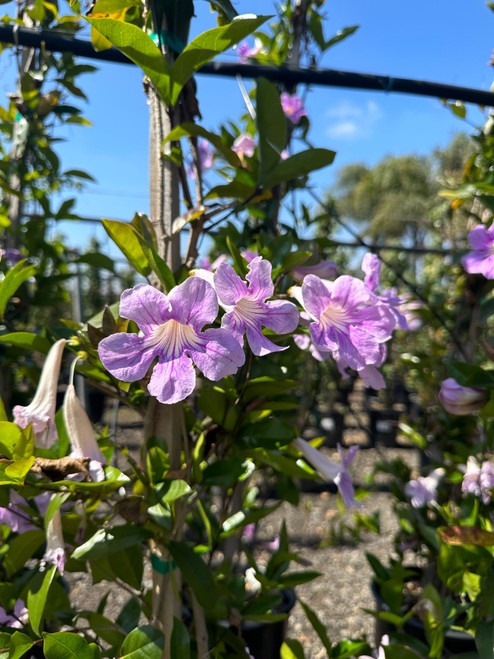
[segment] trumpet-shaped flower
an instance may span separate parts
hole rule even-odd
[[[486,460],[480,465],[475,456],[469,456],[468,458],[462,483],[462,492],[466,494],[470,493],[482,498],[483,503],[487,504],[491,499],[490,491],[494,488],[494,467],[490,460]]]
[[[92,425],[87,414],[78,398],[76,394],[74,385],[70,384],[67,388],[65,395],[63,410],[65,424],[72,448],[71,456],[77,458],[89,458],[89,472],[94,482],[99,482],[103,481],[105,477],[102,465],[107,462],[97,444]]]
[[[209,283],[198,277],[191,277],[176,287],[167,295],[146,284],[140,284],[123,292],[120,303],[120,315],[137,323],[141,334],[117,333],[103,339],[99,345],[99,353],[102,363],[116,378],[128,382],[143,379],[156,357],[159,361],[154,365],[148,387],[149,393],[163,403],[171,404],[183,400],[194,390],[196,379],[193,363],[209,380],[218,380],[233,373],[245,362],[245,355],[237,340],[225,329],[201,329],[215,320],[218,312],[218,301],[215,291]]]
[[[249,135],[244,133],[238,136],[233,143],[232,150],[238,154],[242,154],[247,157],[253,157],[256,146],[256,141]]]
[[[405,493],[411,500],[411,505],[416,508],[423,507],[429,502],[437,500],[437,489],[440,481],[443,477],[445,472],[443,468],[439,468],[432,471],[428,476],[424,477],[420,476],[416,479],[409,481],[405,486]]]
[[[15,406],[13,410],[14,422],[23,429],[32,424],[35,440],[35,445],[40,448],[47,448],[53,445],[57,438],[55,423],[56,399],[59,375],[63,351],[66,343],[65,339],[60,339],[50,349],[45,360],[36,392],[32,402],[27,406]]]
[[[303,108],[303,102],[301,98],[295,94],[291,95],[285,92],[281,93],[281,103],[284,114],[293,124],[298,124],[298,123],[302,117],[307,115],[307,110]]]
[[[355,501],[354,494],[355,494],[348,468],[352,462],[358,450],[358,446],[352,446],[345,456],[340,445],[338,443],[338,450],[342,461],[340,465],[330,460],[308,442],[301,438],[297,438],[292,442],[295,446],[323,479],[332,482],[336,484],[346,506],[361,506]]]
[[[487,228],[483,225],[479,225],[469,232],[468,239],[473,251],[469,253],[462,258],[462,263],[465,269],[469,273],[476,273],[484,275],[488,279],[494,279],[494,224]]]
[[[311,338],[315,347],[323,352],[331,352],[336,361],[357,371],[363,371],[368,366],[381,366],[384,355],[384,342],[390,338],[396,322],[395,318],[386,305],[375,304],[375,297],[361,280],[345,275],[338,277],[334,282],[324,281],[314,275],[306,275],[300,291],[302,302],[312,321],[309,328]]]
[[[453,378],[448,378],[442,382],[440,391],[438,396],[443,406],[449,414],[458,415],[467,415],[481,408],[487,400],[487,396],[485,391],[462,386]]]
[[[63,537],[62,520],[60,510],[59,508],[53,515],[49,521],[46,528],[46,548],[43,560],[55,564],[61,574],[63,576],[66,559],[65,546]]]
[[[364,282],[372,293],[376,294],[376,301],[381,305],[385,305],[396,319],[396,324],[402,329],[409,329],[405,315],[398,308],[406,301],[399,297],[391,290],[382,292],[381,295],[377,295],[376,292],[379,285],[381,262],[377,255],[370,253],[366,253],[362,261],[362,269],[365,274]]]
[[[243,335],[245,330],[248,343],[253,353],[260,356],[273,352],[287,349],[274,344],[263,335],[261,327],[265,326],[279,334],[289,333],[295,330],[299,321],[299,312],[293,303],[285,301],[265,301],[273,295],[274,289],[271,277],[271,264],[258,255],[249,264],[249,272],[246,277],[248,284],[240,278],[229,264],[224,263],[219,266],[214,276],[214,285],[221,303],[227,312],[222,319],[222,327],[232,334],[239,342],[243,342]]]

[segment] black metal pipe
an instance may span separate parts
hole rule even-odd
[[[203,66],[197,73],[230,77],[240,75],[247,78],[264,77],[271,80],[288,83],[301,83],[317,85],[402,93],[462,101],[488,107],[494,107],[494,92],[432,82],[410,79],[326,69],[310,69],[295,67],[277,67],[265,65],[247,64],[214,61]],[[102,51],[95,51],[91,42],[62,34],[54,30],[46,31],[11,25],[0,24],[0,42],[15,44],[22,46],[38,48],[43,44],[50,52],[72,52],[76,55],[97,60],[128,64],[134,64],[125,55],[115,48]]]

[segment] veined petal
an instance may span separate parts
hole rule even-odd
[[[343,469],[342,465],[335,463],[330,460],[308,442],[300,438],[296,438],[293,442],[297,449],[301,452],[304,457],[325,480],[334,481],[338,475]]]
[[[221,302],[226,305],[231,306],[235,304],[240,299],[248,294],[246,283],[237,275],[231,265],[226,263],[222,263],[215,272],[214,277],[214,285]]]
[[[134,321],[142,331],[146,334],[150,332],[152,328],[165,322],[170,318],[170,311],[171,307],[166,295],[155,288],[147,284],[139,284],[131,289],[127,289],[122,293],[120,301],[119,313],[121,317]]]
[[[474,228],[468,233],[468,240],[473,250],[480,251],[486,250],[487,251],[489,250],[494,237],[490,231],[483,225],[479,225]]]
[[[274,291],[274,286],[271,277],[272,267],[270,262],[259,256],[253,259],[249,265],[249,272],[246,277],[246,279],[249,283],[249,297],[256,300],[263,301],[271,297]]]
[[[268,328],[279,334],[291,333],[298,327],[300,316],[298,309],[293,303],[281,300],[271,301],[266,303],[267,308],[263,318],[263,325]]]
[[[168,361],[160,361],[154,366],[150,381],[148,385],[148,390],[151,395],[156,397],[159,402],[169,404],[173,404],[185,399],[194,389],[196,381],[195,371],[191,359],[183,353],[179,358]]]
[[[342,275],[335,280],[332,287],[331,292],[333,300],[339,303],[343,308],[348,309],[356,310],[362,307],[372,304],[375,297],[371,297],[370,293],[363,281],[349,275]]]
[[[304,280],[302,286],[303,307],[311,314],[314,319],[318,320],[324,311],[331,302],[331,293],[321,279],[314,275],[307,275]]]
[[[147,348],[146,337],[141,337],[136,334],[124,333],[116,333],[105,338],[99,343],[98,350],[99,356],[103,364],[112,375],[118,379],[127,382],[137,381],[145,376],[153,360],[158,353],[155,346]]]
[[[196,332],[200,331],[204,325],[212,323],[215,320],[218,313],[218,302],[217,295],[213,287],[206,280],[199,277],[190,277],[181,284],[177,286],[169,293],[168,298],[172,308],[171,317],[181,323],[186,325],[190,325]]]
[[[261,330],[254,327],[246,326],[246,333],[247,341],[253,353],[258,356],[264,356],[267,354],[274,352],[287,350],[288,346],[279,346],[271,341],[262,334]]]
[[[243,365],[245,361],[245,354],[240,344],[231,333],[224,329],[209,329],[201,333],[200,337],[204,342],[202,350],[194,350],[192,349],[188,351],[192,359],[202,373],[209,379],[215,381],[227,376],[235,373],[239,367]]]

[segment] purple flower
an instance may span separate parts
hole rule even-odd
[[[333,279],[337,274],[338,269],[335,262],[328,260],[324,260],[316,264],[297,266],[290,272],[293,278],[298,281],[303,281],[306,275],[311,274],[315,275],[323,279]]]
[[[9,248],[4,250],[0,248],[0,260],[5,260],[8,266],[12,267],[25,257],[21,253],[18,249]]]
[[[292,442],[296,447],[324,480],[330,481],[336,484],[346,506],[349,507],[354,506],[361,507],[354,499],[354,489],[348,469],[354,458],[358,450],[357,446],[350,447],[346,456],[345,456],[339,443],[337,448],[343,463],[340,464],[331,461],[309,443],[301,438],[297,438]]]
[[[439,468],[434,470],[426,477],[419,476],[417,479],[409,481],[405,486],[405,493],[411,500],[411,505],[416,508],[423,507],[430,501],[436,501],[437,495],[437,489],[440,481],[444,475],[444,468]]]
[[[240,63],[246,63],[248,58],[254,57],[261,51],[261,46],[258,44],[252,48],[250,48],[247,42],[243,41],[238,45],[237,49],[237,53]]]
[[[303,102],[301,98],[295,94],[291,95],[285,92],[281,93],[281,104],[285,115],[293,124],[297,124],[300,120],[302,116],[306,116],[308,111],[303,108]]]
[[[148,388],[149,393],[163,403],[175,403],[184,399],[194,390],[196,379],[193,362],[209,380],[218,380],[233,373],[245,362],[245,356],[240,345],[226,329],[201,329],[215,321],[218,311],[218,301],[215,291],[209,283],[197,277],[192,277],[175,287],[168,296],[146,284],[141,284],[122,293],[120,304],[120,315],[137,323],[141,334],[117,333],[103,339],[99,345],[99,355],[105,367],[117,378],[123,381],[130,382],[142,379],[157,356],[159,361],[154,365]]]
[[[255,258],[259,256],[258,252],[255,250],[251,250],[249,247],[241,252],[241,256],[245,259],[247,263],[249,263]]]
[[[331,352],[335,360],[357,371],[362,371],[368,366],[381,366],[385,353],[383,343],[389,339],[395,326],[395,318],[386,305],[375,304],[375,297],[368,289],[364,282],[353,277],[345,275],[339,277],[333,282],[324,281],[314,275],[306,275],[301,288],[301,296],[304,307],[313,321],[309,328],[311,338],[315,347],[325,352]]]
[[[12,615],[7,614],[6,610],[0,606],[0,625],[16,629],[22,629],[28,623],[28,611],[23,600],[19,599],[14,604]]]
[[[494,224],[487,228],[483,225],[479,225],[469,232],[468,239],[473,251],[464,256],[461,260],[465,270],[469,273],[479,273],[483,275],[488,279],[494,279]]]
[[[63,351],[66,343],[65,339],[59,339],[50,349],[45,360],[36,392],[32,402],[27,406],[15,406],[13,410],[14,422],[23,429],[32,424],[35,440],[35,445],[40,448],[47,448],[53,445],[57,438],[57,433],[55,423],[56,399],[59,375]]]
[[[397,326],[403,329],[408,329],[406,318],[397,307],[402,305],[404,300],[397,296],[395,292],[390,290],[387,295],[383,292],[379,295],[375,294],[379,285],[381,262],[377,255],[368,252],[363,259],[361,267],[365,275],[364,282],[372,293],[376,295],[376,301],[382,306],[386,306],[395,317]]]
[[[490,460],[485,460],[482,464],[480,471],[479,479],[479,483],[483,501],[485,504],[489,503],[491,497],[490,492],[494,487],[494,466]]]
[[[442,404],[446,411],[453,415],[467,415],[481,408],[486,402],[486,391],[462,386],[453,378],[448,378],[442,382],[440,391],[438,396]]]
[[[287,349],[273,343],[262,334],[262,325],[279,334],[289,333],[295,330],[299,321],[299,312],[293,303],[281,300],[265,302],[273,295],[274,289],[271,277],[272,266],[269,262],[258,256],[253,259],[248,266],[249,272],[246,277],[248,284],[240,278],[229,264],[224,263],[219,266],[214,276],[214,285],[220,300],[226,311],[222,321],[222,327],[242,343],[245,330],[248,343],[253,353],[259,356]]]
[[[240,134],[235,140],[231,149],[238,154],[242,154],[247,157],[253,157],[256,146],[256,141],[252,137],[247,134]]]
[[[29,507],[28,502],[14,490],[11,490],[10,495],[10,500],[7,507],[0,507],[0,524],[4,524],[10,528],[12,532],[21,534],[25,532],[36,528],[31,522],[30,516],[28,511]]]
[[[212,262],[208,255],[199,260],[198,264],[199,268],[211,272],[215,270],[220,264],[229,258],[223,254],[218,257]]]
[[[207,141],[201,140],[198,144],[198,150],[201,172],[211,168],[213,163],[214,149],[212,149]],[[191,178],[195,178],[195,170],[192,162],[187,163],[186,171],[187,175]]]

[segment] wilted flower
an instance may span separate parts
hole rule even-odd
[[[405,486],[405,493],[411,500],[411,505],[417,508],[425,506],[428,502],[435,501],[437,497],[437,489],[440,481],[443,477],[445,472],[443,468],[437,468],[431,472],[428,476],[424,477],[420,476],[416,479],[409,481]]]
[[[63,410],[65,424],[72,448],[71,456],[77,458],[89,458],[89,472],[94,482],[99,482],[103,481],[105,477],[102,465],[107,462],[97,444],[92,425],[87,414],[78,398],[76,394],[74,385],[70,384],[67,388],[65,395]]]
[[[44,363],[36,392],[32,402],[27,406],[15,406],[13,410],[14,421],[19,427],[25,428],[31,423],[34,432],[35,444],[38,448],[48,448],[53,445],[57,438],[57,433],[55,423],[56,399],[59,375],[63,351],[66,343],[65,339],[61,339],[52,346],[47,355]]]
[[[308,442],[300,438],[296,438],[293,442],[296,448],[302,453],[304,457],[324,480],[333,482],[336,484],[346,506],[351,507],[352,505],[361,506],[354,500],[354,489],[348,469],[354,458],[358,450],[357,446],[350,447],[346,456],[344,454],[339,443],[338,448],[342,462],[341,465],[330,460]]]
[[[213,287],[207,282],[197,277],[191,277],[176,287],[167,295],[146,284],[140,284],[122,293],[120,304],[120,315],[137,323],[141,334],[117,333],[103,339],[98,348],[101,360],[110,373],[120,380],[130,382],[142,379],[157,356],[159,362],[154,365],[148,388],[149,393],[163,403],[175,403],[184,399],[194,390],[196,379],[193,362],[209,380],[218,380],[233,373],[245,362],[245,355],[237,340],[225,329],[201,329],[214,321],[218,313],[218,300]]]
[[[294,303],[279,300],[265,301],[273,295],[274,287],[271,277],[272,265],[261,257],[256,257],[249,263],[249,272],[246,277],[248,284],[240,278],[229,264],[224,263],[219,266],[214,275],[214,285],[219,298],[227,313],[223,316],[222,327],[232,334],[239,342],[243,343],[243,335],[245,330],[248,343],[253,353],[260,356],[270,353],[287,349],[273,343],[262,334],[262,325],[280,334],[289,333],[296,329],[299,319],[299,313]]]
[[[453,378],[448,378],[442,382],[438,396],[442,404],[446,411],[453,415],[467,415],[479,409],[485,404],[487,397],[485,391],[462,386]]]
[[[464,256],[461,260],[465,270],[469,273],[478,273],[483,275],[488,279],[494,279],[494,224],[487,228],[483,225],[478,225],[468,233],[468,239],[473,251]]]
[[[238,154],[242,154],[247,157],[252,157],[254,153],[256,146],[256,141],[249,135],[244,133],[238,136],[233,143],[232,150]]]
[[[291,95],[285,92],[281,93],[281,104],[285,115],[293,124],[297,124],[300,121],[301,117],[307,115],[307,110],[303,108],[303,102],[301,98],[295,94]]]

